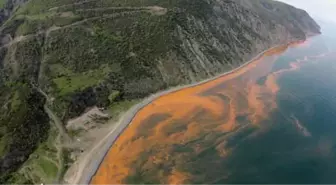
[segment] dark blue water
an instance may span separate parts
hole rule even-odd
[[[123,165],[129,167],[130,172],[126,174],[122,182],[131,184],[138,183],[170,183],[170,177],[183,183],[194,184],[221,184],[240,183],[297,184],[336,183],[336,38],[332,34],[336,33],[329,30],[324,34],[314,37],[303,43],[280,47],[268,52],[264,56],[232,74],[197,87],[193,90],[187,89],[162,97],[138,113],[139,119],[133,123],[123,134],[123,139],[111,148],[108,159],[103,163],[101,174],[106,183],[111,183],[120,174],[118,170],[123,169]],[[122,164],[130,159],[127,164]]]
[[[316,183],[336,183],[336,40],[331,35],[321,35],[313,38],[308,46],[289,49],[288,51],[279,58],[273,67],[273,71],[290,68],[290,62],[297,61],[303,61],[298,70],[289,71],[282,75],[277,81],[280,88],[276,98],[278,108],[272,112],[270,118],[264,122],[271,125],[268,131],[253,138],[240,142],[234,153],[222,165],[229,169],[231,173],[228,177],[217,181],[216,183],[297,183],[302,184],[307,183],[311,184]],[[258,81],[262,84],[262,78]],[[299,126],[292,123],[299,123]]]

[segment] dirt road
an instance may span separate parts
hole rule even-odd
[[[76,162],[76,166],[72,169],[73,173],[66,181],[66,183],[73,184],[89,184],[92,178],[96,172],[104,158],[107,153],[118,137],[127,127],[132,121],[138,112],[143,108],[160,97],[166,95],[170,93],[200,85],[224,76],[233,73],[259,58],[265,53],[270,50],[280,46],[280,44],[269,49],[264,51],[249,61],[237,68],[225,73],[209,79],[199,82],[192,84],[179,86],[165,91],[159,92],[145,99],[140,103],[134,106],[124,114],[121,118],[113,127],[107,136],[106,136],[98,143],[82,158]]]

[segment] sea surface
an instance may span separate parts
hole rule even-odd
[[[130,125],[111,148],[92,180],[91,184],[148,183],[186,184],[197,183],[302,183],[336,183],[336,38],[324,34],[310,38],[306,41],[293,43],[289,45],[276,48],[266,53],[262,57],[233,73],[199,86],[185,89],[159,98],[140,111]]]

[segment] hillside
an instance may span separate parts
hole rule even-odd
[[[243,0],[39,0],[21,1],[5,0],[2,12],[8,12],[3,17],[1,29],[0,69],[0,182],[14,183],[51,181],[62,176],[64,169],[72,162],[68,160],[68,150],[62,148],[60,143],[70,140],[66,139],[67,133],[63,134],[64,128],[57,123],[56,116],[63,122],[81,115],[89,107],[96,106],[114,110],[125,105],[122,103],[140,99],[154,92],[181,84],[185,84],[208,78],[233,69],[262,51],[273,46],[297,40],[304,40],[307,36],[320,33],[320,28],[305,11],[293,7],[279,2],[264,0],[247,1]],[[52,115],[49,109],[57,115]],[[112,118],[117,116],[111,113]],[[9,9],[7,4],[12,4]]]

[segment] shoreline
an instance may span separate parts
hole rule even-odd
[[[78,172],[76,172],[75,180],[71,183],[78,184],[89,184],[101,165],[109,151],[118,138],[132,122],[136,116],[138,112],[148,105],[156,100],[161,97],[178,91],[183,90],[207,83],[211,81],[216,80],[225,76],[233,73],[239,70],[256,61],[266,53],[271,50],[278,47],[285,46],[298,41],[291,41],[290,43],[284,44],[274,46],[263,51],[248,61],[243,63],[242,65],[229,71],[215,76],[211,78],[190,84],[176,86],[166,90],[160,91],[149,96],[143,100],[139,103],[135,105],[123,114],[112,130],[84,156],[85,160],[83,165],[83,163],[78,164],[80,165]]]

